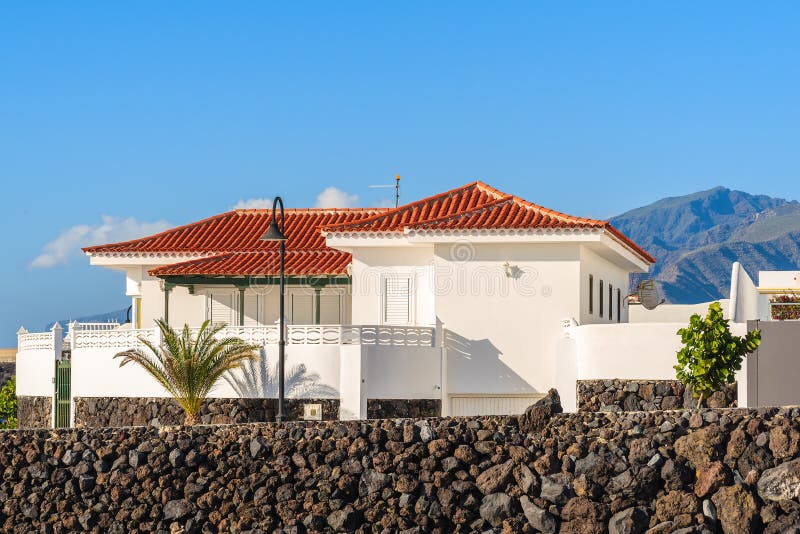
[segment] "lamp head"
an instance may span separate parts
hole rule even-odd
[[[264,241],[285,241],[288,239],[285,235],[280,229],[277,224],[275,218],[273,218],[267,231],[260,239]]]

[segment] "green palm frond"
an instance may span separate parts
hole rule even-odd
[[[233,337],[218,338],[218,335],[225,325],[211,325],[209,321],[204,322],[195,336],[186,324],[179,333],[162,320],[157,320],[157,324],[161,332],[162,340],[160,347],[143,338],[139,338],[146,350],[140,349],[132,349],[115,354],[115,358],[121,358],[120,367],[132,362],[138,364],[171,394],[187,414],[187,422],[195,422],[203,402],[220,378],[227,372],[241,367],[246,362],[256,359],[260,346],[246,343],[241,339]]]

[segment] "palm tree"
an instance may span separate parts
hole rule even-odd
[[[118,353],[113,357],[122,358],[121,367],[130,362],[137,363],[163,386],[176,400],[185,412],[185,425],[197,425],[199,412],[203,402],[218,380],[227,372],[242,367],[244,362],[256,359],[260,346],[249,344],[236,337],[219,338],[215,337],[226,325],[211,325],[209,320],[204,322],[196,336],[192,335],[188,325],[179,333],[162,320],[156,321],[162,335],[162,344],[158,346],[143,338],[139,338],[148,350],[132,349]]]

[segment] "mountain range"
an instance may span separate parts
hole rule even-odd
[[[795,270],[800,268],[800,202],[760,195],[754,195],[721,187],[682,196],[666,198],[643,207],[637,208],[610,219],[613,225],[635,241],[658,260],[651,274],[656,280],[668,303],[696,303],[728,297],[732,262],[739,261],[755,281],[759,270]]]

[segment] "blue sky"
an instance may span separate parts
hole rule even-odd
[[[336,186],[350,204],[373,205],[388,202],[388,191],[368,188],[401,173],[403,198],[408,201],[478,179],[549,207],[580,215],[607,217],[658,199],[722,185],[757,193],[797,199],[800,116],[798,104],[800,8],[789,2],[550,2],[212,2],[29,2],[0,5],[0,179],[4,193],[2,220],[5,260],[1,266],[0,346],[13,346],[19,325],[38,331],[54,320],[126,307],[122,274],[90,266],[76,248],[96,240],[126,237],[221,212],[242,201],[282,195],[288,206],[313,207],[324,189]]]

